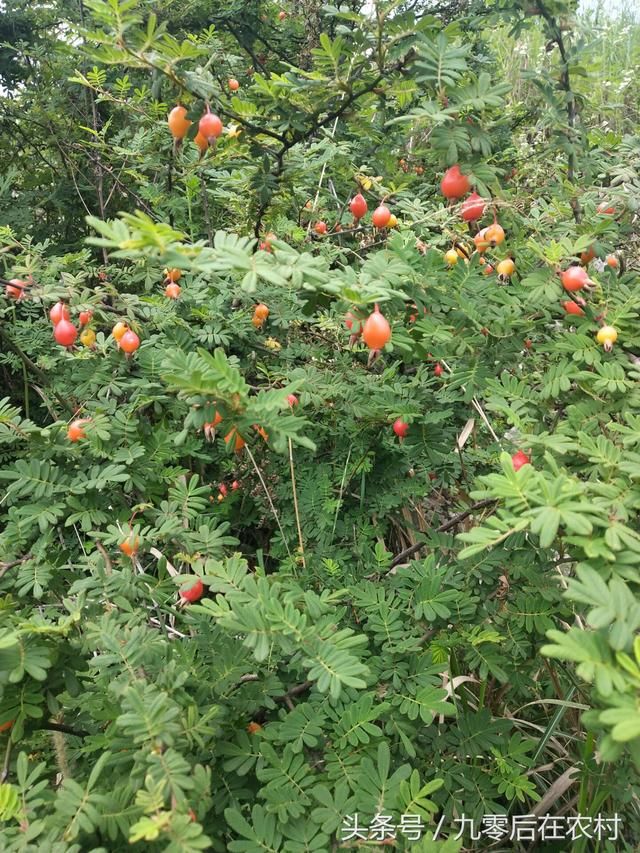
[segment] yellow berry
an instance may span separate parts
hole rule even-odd
[[[514,262],[510,257],[501,261],[497,266],[497,271],[499,275],[506,277],[510,277],[515,271],[516,267]]]
[[[95,343],[96,339],[96,335],[94,331],[90,329],[84,329],[80,336],[80,341],[84,347],[92,347]]]

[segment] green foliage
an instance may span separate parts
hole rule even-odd
[[[10,25],[0,24],[0,281],[25,280],[25,298],[0,294],[0,743],[4,760],[0,796],[3,851],[325,851],[341,846],[345,821],[407,816],[425,827],[420,840],[396,833],[395,849],[448,853],[489,844],[456,839],[455,819],[529,814],[537,803],[551,813],[624,816],[617,849],[634,849],[640,832],[632,794],[640,768],[640,529],[640,433],[637,210],[640,179],[637,109],[612,105],[588,94],[604,73],[572,1],[450,4],[427,10],[391,2],[291,9],[266,1],[150,5],[142,0],[58,1],[27,11],[8,1]],[[459,202],[442,200],[439,185],[444,169],[457,163],[489,205],[478,224],[463,221]],[[48,312],[59,299],[69,305],[73,324],[88,310],[96,342],[66,349],[54,343]],[[507,235],[482,253],[493,267],[512,256],[517,272],[509,279],[487,273],[471,241],[493,218]],[[565,293],[557,274],[593,247],[590,292]],[[370,214],[354,223],[347,203],[360,190],[372,210],[383,201],[399,220],[392,229],[373,229]],[[377,305],[391,325],[391,340],[380,353],[368,351],[359,328]],[[198,120],[207,107],[221,117],[225,131],[202,157],[194,144]],[[184,140],[172,145],[165,116],[179,102],[193,122]],[[111,329],[119,321],[139,335],[140,348],[130,355],[117,346]],[[625,98],[630,85],[603,45],[612,80]],[[595,338],[605,321],[619,333],[610,353]],[[178,299],[165,296],[167,270],[180,270]],[[561,302],[585,296],[584,315],[565,315]],[[638,27],[625,36],[630,69],[638,48]],[[85,435],[73,442],[66,429],[78,418]],[[519,449],[531,459],[516,472],[511,456]],[[383,841],[370,836],[357,849],[374,851]],[[398,418],[409,426],[401,441],[392,428]],[[454,246],[461,257],[452,266],[442,256]],[[528,50],[527,72],[512,65]]]

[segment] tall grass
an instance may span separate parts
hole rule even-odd
[[[640,5],[629,0],[584,0],[575,18],[567,22],[566,38],[581,49],[581,64],[586,76],[573,72],[572,86],[582,99],[582,120],[585,125],[620,134],[633,131],[640,120],[640,91],[637,82],[640,71]],[[552,68],[557,58],[546,49],[545,37],[539,20],[532,18],[532,26],[516,38],[510,37],[506,28],[501,32],[492,29],[491,40],[501,72],[512,87],[511,100],[515,103],[536,104],[540,96],[536,88],[526,76],[526,71],[543,72]]]

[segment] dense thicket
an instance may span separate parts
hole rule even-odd
[[[638,206],[640,197],[637,75],[640,31],[630,17],[577,12],[571,0],[349,4],[120,0],[61,0],[39,5],[7,0],[0,28],[0,630],[1,847],[8,851],[154,850],[327,851],[342,847],[431,851],[532,849],[536,842],[513,834],[520,815],[559,817],[564,848],[539,837],[537,849],[633,850],[640,839],[636,797],[640,757],[640,489]]]

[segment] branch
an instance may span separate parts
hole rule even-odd
[[[63,733],[73,735],[81,738],[88,737],[91,733],[87,731],[79,729],[75,729],[69,726],[62,724],[51,722],[49,721],[36,726],[36,730],[45,730]]]
[[[38,378],[39,382],[43,385],[50,385],[50,379],[20,348],[8,335],[0,325],[0,339],[8,349],[16,354],[31,373]],[[54,395],[62,407],[68,412],[74,412],[68,401],[61,397],[54,391]]]
[[[459,513],[436,528],[437,532],[446,532],[454,527],[473,513],[479,509],[495,504],[497,501],[493,499],[485,499],[474,504],[470,507]],[[396,555],[393,559],[390,568],[392,569],[409,557],[420,551],[427,544],[426,540],[413,545]]]
[[[0,562],[0,578],[2,578],[5,573],[11,569],[26,562],[32,558],[33,554],[28,554],[23,557],[9,562],[4,563]]]

